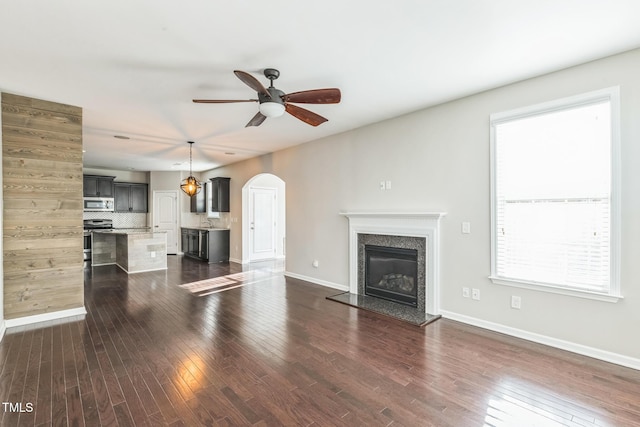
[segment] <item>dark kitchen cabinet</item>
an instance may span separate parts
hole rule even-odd
[[[114,197],[114,176],[83,175],[83,197],[99,197],[110,198]]]
[[[188,229],[182,228],[182,250],[185,255],[196,258],[200,258],[200,246],[199,242],[200,236],[199,230],[193,229]]]
[[[148,213],[148,184],[131,184],[131,212],[135,212]]]
[[[226,229],[215,229],[207,232],[207,260],[209,263],[228,262],[230,254],[230,230]]]
[[[209,263],[228,262],[230,250],[230,231],[227,229],[200,229],[182,228],[181,233],[182,239],[182,250],[185,256],[205,261]]]
[[[202,244],[203,234],[206,234],[206,232],[202,230],[196,229],[182,228],[182,250],[185,255],[190,257],[195,258],[206,260],[206,258],[202,252],[203,245]]]
[[[187,255],[189,251],[189,230],[182,227],[181,232],[181,249],[184,254]]]
[[[206,207],[207,187],[207,183],[202,183],[202,188],[200,192],[190,198],[190,212],[195,213],[206,213]]]
[[[148,184],[132,183],[123,183],[117,182],[114,184],[115,202],[115,211],[118,212],[144,213],[148,212]]]
[[[230,212],[230,178],[222,177],[210,178],[212,188],[211,189],[211,205],[210,212]]]

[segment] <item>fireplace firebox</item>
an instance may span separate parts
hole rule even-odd
[[[416,307],[418,300],[418,251],[414,249],[401,248],[372,245],[365,245],[365,278],[364,289],[366,295],[373,296]]]

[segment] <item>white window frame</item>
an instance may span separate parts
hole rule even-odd
[[[608,88],[504,112],[492,114],[490,118],[490,150],[491,192],[491,273],[489,277],[492,283],[553,293],[610,302],[616,302],[622,298],[620,286],[620,189],[621,185],[620,160],[620,100],[619,87]],[[610,236],[610,285],[608,293],[594,292],[550,284],[497,276],[497,228],[496,167],[497,163],[496,154],[496,125],[527,117],[535,116],[556,111],[561,111],[608,100],[611,108],[611,149]]]

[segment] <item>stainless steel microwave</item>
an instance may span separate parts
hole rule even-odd
[[[114,198],[88,197],[84,197],[83,202],[85,212],[114,212]]]

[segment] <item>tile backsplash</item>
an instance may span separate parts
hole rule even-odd
[[[230,213],[220,213],[220,218],[209,218],[203,215],[199,215],[199,222],[198,226],[201,227],[229,228],[230,228]]]
[[[147,213],[127,213],[105,212],[83,212],[83,219],[112,219],[114,228],[138,228],[147,227]]]

